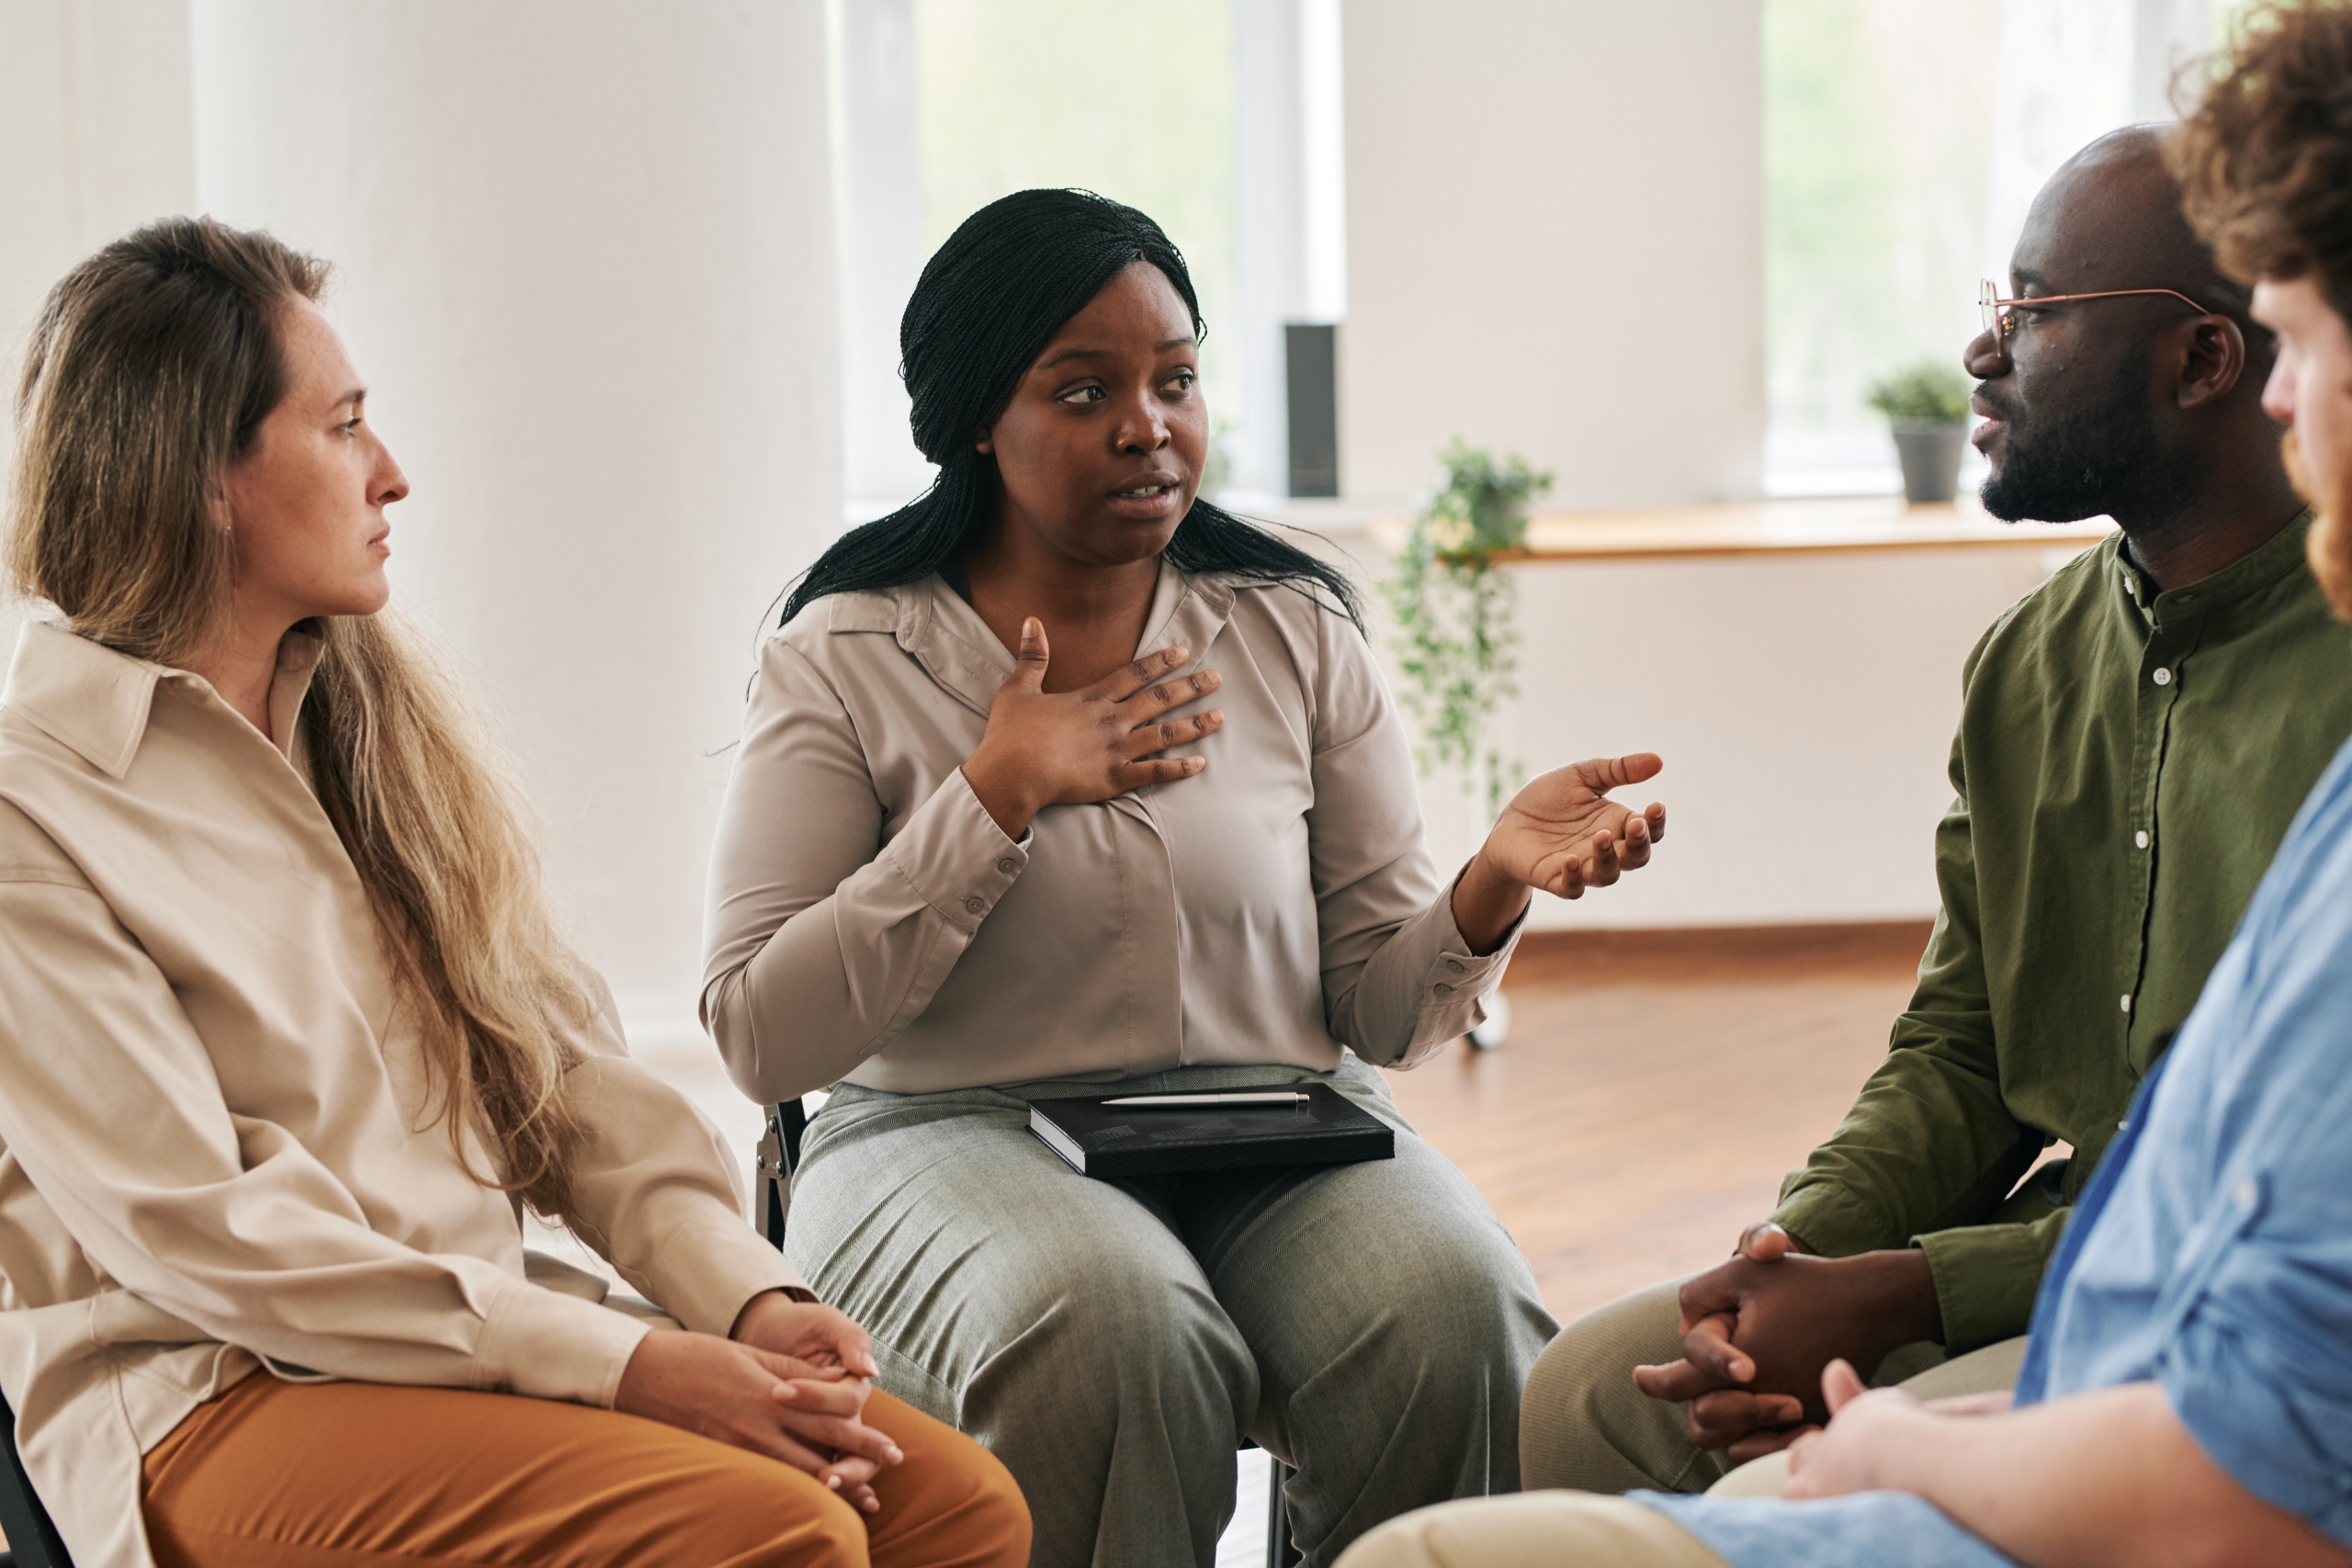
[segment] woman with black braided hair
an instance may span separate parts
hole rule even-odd
[[[1308,1562],[1326,1564],[1367,1527],[1420,1503],[1516,1487],[1517,1390],[1553,1328],[1524,1261],[1465,1179],[1399,1123],[1374,1065],[1411,1066],[1478,1021],[1536,886],[1569,897],[1645,863],[1665,820],[1606,798],[1660,765],[1646,754],[1560,768],[1528,785],[1450,886],[1425,848],[1406,739],[1361,633],[1345,579],[1271,533],[1195,500],[1208,424],[1194,357],[1201,323],[1182,257],[1145,215],[1084,192],[1026,191],[976,213],[928,264],[905,315],[901,342],[918,443],[942,471],[923,499],[842,539],[795,590],[763,656],[715,852],[703,1014],[741,1089],[763,1101],[840,1084],[809,1129],[794,1193],[789,1250],[820,1293],[870,1327],[888,1389],[983,1438],[1020,1480],[1036,1519],[1035,1563],[1204,1564],[1231,1505],[1236,1448],[1248,1436],[1296,1464],[1290,1510]],[[1030,1100],[1059,1095],[1325,1083],[1398,1128],[1393,1161],[1112,1182],[1078,1179],[1026,1131]]]

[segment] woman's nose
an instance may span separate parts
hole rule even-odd
[[[401,468],[387,449],[379,447],[379,457],[373,486],[375,505],[385,505],[402,500],[410,493],[410,485]]]
[[[1118,450],[1124,453],[1148,453],[1156,451],[1168,443],[1170,436],[1169,427],[1159,410],[1148,400],[1136,406],[1121,423],[1116,434]]]

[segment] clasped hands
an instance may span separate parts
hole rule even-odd
[[[1888,1352],[1901,1346],[1942,1337],[1941,1316],[1927,1259],[1917,1249],[1873,1251],[1838,1259],[1818,1258],[1780,1225],[1765,1223],[1747,1227],[1732,1259],[1685,1282],[1680,1292],[1683,1359],[1634,1370],[1635,1385],[1653,1398],[1689,1404],[1689,1435],[1702,1450],[1724,1450],[1736,1465],[1789,1446],[1802,1435],[1817,1431],[1840,1403],[1829,1392],[1831,1368],[1841,1367],[1858,1393]]]
[[[657,1328],[645,1336],[625,1367],[613,1407],[780,1460],[824,1483],[864,1513],[875,1513],[881,1506],[870,1483],[883,1470],[904,1457],[889,1438],[860,1420],[877,1368],[866,1333],[839,1310],[770,1291],[753,1298],[741,1312],[729,1337]]]
[[[1101,801],[1148,784],[1174,783],[1203,773],[1205,758],[1161,754],[1222,730],[1227,716],[1215,707],[1177,718],[1169,716],[1219,691],[1222,678],[1215,670],[1177,675],[1193,655],[1177,647],[1145,655],[1088,686],[1064,694],[1044,691],[1051,653],[1043,623],[1033,615],[1023,622],[1014,672],[995,694],[983,739],[962,769],[976,796],[1007,837],[1018,839],[1046,806]],[[1608,798],[1607,791],[1647,781],[1664,765],[1653,753],[1577,762],[1543,774],[1517,792],[1454,890],[1456,923],[1476,947],[1489,946],[1516,918],[1532,886],[1569,899],[1645,864],[1667,823],[1664,807],[1655,803],[1637,813]]]

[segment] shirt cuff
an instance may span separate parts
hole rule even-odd
[[[2346,1467],[2331,1441],[2336,1411],[2326,1408],[2329,1401],[2278,1374],[2292,1365],[2299,1349],[2281,1358],[2271,1346],[2256,1346],[2256,1336],[2242,1333],[2209,1304],[2197,1309],[2160,1356],[2154,1371],[2177,1418],[2211,1461],[2253,1495],[2299,1516],[2340,1545],[2352,1545],[2352,1488],[2346,1485]]]
[[[647,1324],[592,1302],[514,1279],[491,1305],[475,1355],[473,1386],[481,1390],[568,1401],[609,1409],[628,1362],[650,1327]]]
[[[1523,932],[1533,905],[1532,888],[1518,917],[1506,928],[1494,952],[1484,955],[1476,955],[1456,922],[1453,908],[1453,895],[1468,867],[1467,863],[1448,884],[1439,905],[1434,932],[1437,947],[1426,982],[1433,994],[1442,997],[1467,990],[1472,997],[1482,997],[1501,976]]]
[[[747,1303],[765,1291],[779,1290],[816,1299],[786,1258],[733,1215],[708,1224],[680,1229],[662,1248],[651,1270],[659,1304],[689,1330],[727,1336]]]
[[[1843,1258],[1903,1243],[1899,1235],[1889,1236],[1883,1220],[1853,1203],[1846,1194],[1828,1185],[1808,1185],[1787,1193],[1769,1218],[1821,1258]]]
[[[922,897],[953,925],[968,933],[976,930],[1025,867],[1034,840],[1034,828],[1016,841],[1007,837],[978,799],[960,768],[954,769],[877,857],[890,863]]]
[[[2057,1227],[2040,1223],[1960,1227],[1913,1238],[1928,1258],[1942,1316],[1946,1353],[1956,1356],[2026,1332]]]

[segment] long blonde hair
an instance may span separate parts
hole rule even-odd
[[[31,337],[19,390],[15,496],[6,546],[6,567],[20,590],[55,604],[77,634],[133,657],[168,664],[194,653],[215,629],[234,572],[223,477],[287,390],[279,329],[286,306],[320,298],[329,269],[270,236],[203,219],[169,219],[132,232],[76,266],[49,294]],[[314,789],[365,886],[404,1004],[417,1017],[440,1118],[464,1158],[464,1129],[472,1122],[495,1146],[501,1170],[475,1175],[553,1215],[567,1212],[581,1126],[563,1089],[591,1005],[579,963],[552,922],[519,795],[456,684],[417,636],[390,613],[310,622],[323,649],[300,722]]]

